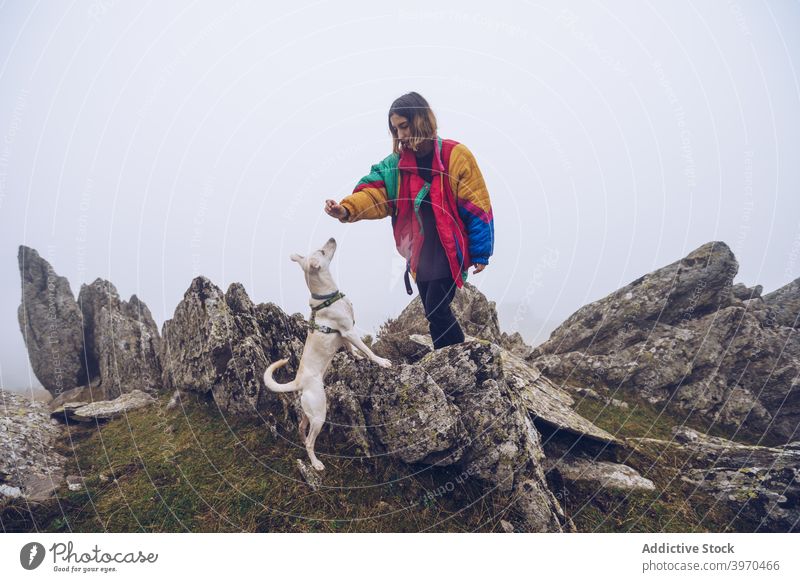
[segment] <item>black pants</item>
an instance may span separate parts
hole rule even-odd
[[[464,342],[465,337],[461,328],[450,308],[450,304],[454,296],[457,287],[452,277],[447,277],[428,281],[416,281],[417,285],[429,325],[430,332],[435,349],[458,343]]]

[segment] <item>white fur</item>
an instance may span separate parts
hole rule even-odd
[[[313,467],[317,470],[324,470],[324,466],[317,458],[314,452],[314,444],[326,418],[327,406],[323,380],[326,370],[335,353],[341,346],[345,346],[354,357],[361,358],[354,348],[363,351],[372,361],[385,368],[391,367],[391,361],[374,354],[353,329],[354,321],[353,305],[346,296],[316,312],[315,323],[335,329],[339,333],[326,333],[316,330],[312,334],[309,328],[296,379],[285,384],[277,383],[272,376],[273,372],[287,363],[289,359],[281,359],[271,364],[264,373],[264,383],[273,392],[288,392],[301,390],[301,403],[303,414],[299,427],[300,433]],[[307,257],[291,254],[290,259],[298,263],[303,269],[308,287],[312,293],[320,295],[332,293],[338,289],[329,271],[329,266],[336,249],[336,241],[331,237],[323,247]],[[313,298],[308,301],[312,307],[324,302]],[[310,423],[310,430],[305,433]]]

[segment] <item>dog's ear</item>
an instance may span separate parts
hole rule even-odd
[[[289,258],[290,258],[292,261],[300,263],[303,258],[303,257],[295,253],[292,253]]]
[[[316,270],[320,269],[320,263],[317,257],[313,257],[309,259],[308,264],[309,269],[313,269]]]

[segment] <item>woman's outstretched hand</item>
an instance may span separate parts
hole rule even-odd
[[[482,263],[474,263],[471,265],[475,267],[473,274],[481,272],[487,265]]]
[[[325,201],[325,205],[324,209],[327,214],[342,221],[346,220],[349,215],[349,211],[344,207],[339,204],[334,200],[329,199]]]

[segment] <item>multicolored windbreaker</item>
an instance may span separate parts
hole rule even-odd
[[[473,155],[464,144],[439,137],[435,142],[435,150],[432,163],[432,180],[429,184],[419,175],[414,151],[406,150],[400,155],[394,153],[372,166],[369,174],[361,178],[351,194],[339,203],[349,211],[349,218],[341,222],[353,222],[363,219],[380,219],[391,215],[396,246],[398,251],[406,260],[411,273],[415,280],[424,234],[419,209],[420,203],[429,190],[438,234],[447,256],[453,278],[459,289],[467,279],[468,269],[473,263],[488,264],[494,246],[494,224],[489,195],[479,168]]]

